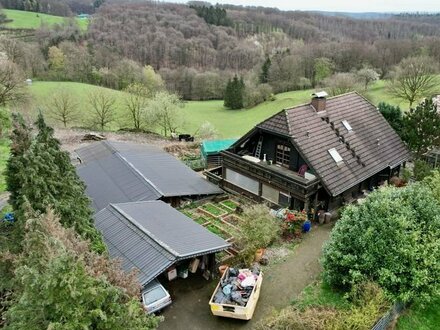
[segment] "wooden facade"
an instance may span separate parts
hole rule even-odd
[[[325,100],[325,93],[317,93],[311,103],[283,110],[257,125],[228,149],[222,152],[222,166],[206,173],[209,179],[227,190],[246,195],[258,201],[296,209],[318,209],[331,210],[343,203],[350,203],[366,192],[389,180],[391,176],[398,174],[402,164],[410,158],[410,154],[400,138],[371,103],[356,93],[350,93]],[[322,105],[315,105],[317,97]]]

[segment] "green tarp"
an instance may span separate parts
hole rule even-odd
[[[201,152],[203,156],[205,158],[210,155],[219,153],[221,151],[227,149],[234,143],[238,140],[236,139],[225,139],[223,140],[207,140],[202,142]]]

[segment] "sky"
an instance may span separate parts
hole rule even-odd
[[[327,11],[350,12],[440,12],[440,0],[299,0],[287,1],[265,0],[207,0],[208,2],[215,3],[240,5],[249,6],[253,6],[276,7],[282,10],[314,10]],[[172,2],[185,3],[189,0],[167,0],[167,2]]]

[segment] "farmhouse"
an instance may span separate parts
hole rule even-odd
[[[93,203],[94,210],[99,211],[111,203],[119,203],[158,200],[162,200],[173,205],[178,205],[183,198],[196,198],[209,195],[221,194],[223,191],[186,166],[173,156],[158,148],[149,145],[119,142],[100,141],[76,150],[80,163],[77,169],[78,174],[87,186],[86,191]]]
[[[225,189],[246,195],[256,200],[296,209],[331,209],[345,202],[350,202],[367,189],[371,189],[399,173],[401,167],[411,157],[409,152],[399,137],[374,106],[360,95],[354,92],[330,98],[323,92],[312,94],[311,103],[283,110],[257,125],[222,154],[223,159],[222,166],[206,172],[209,180],[218,184]]]
[[[162,201],[149,201],[145,202],[136,202],[111,204],[95,215],[95,225],[103,236],[111,257],[121,259],[123,270],[139,269],[138,276],[140,283],[144,287],[159,275],[172,267],[182,265],[187,270],[190,262],[198,258],[201,263],[205,262],[202,268],[213,272],[215,264],[215,253],[227,249],[230,244]]]

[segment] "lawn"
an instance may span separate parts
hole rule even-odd
[[[6,185],[4,173],[6,167],[6,163],[9,157],[9,140],[5,139],[0,139],[0,193],[4,192],[6,189]]]
[[[344,293],[336,291],[322,281],[318,281],[307,286],[302,292],[298,299],[291,303],[301,309],[309,307],[314,307],[318,306],[327,307],[338,309],[347,309],[351,306],[344,297]]]
[[[81,114],[81,121],[76,123],[75,126],[85,126],[88,118],[90,118],[88,99],[88,94],[103,90],[113,94],[117,101],[116,108],[117,106],[116,116],[118,117],[115,122],[110,125],[108,129],[115,130],[120,128],[123,114],[122,109],[123,99],[124,93],[122,92],[97,86],[87,84],[72,82],[42,82],[34,81],[33,83],[29,88],[34,101],[35,107],[43,109],[42,110],[45,114],[47,105],[52,95],[60,88],[70,91],[78,104]],[[49,123],[54,124],[51,120],[47,115]]]
[[[416,304],[412,307],[398,319],[397,328],[399,330],[410,330],[414,329],[421,330],[429,330],[438,329],[440,324],[440,310],[439,306],[440,302],[440,297],[425,306],[423,309],[420,305]]]
[[[8,19],[12,19],[13,21],[4,25],[7,27],[17,29],[34,29],[39,28],[42,24],[46,24],[50,25],[62,23],[67,18],[65,17],[49,15],[41,13],[32,12],[15,10],[7,9],[2,10],[6,15]],[[87,30],[88,23],[88,19],[84,19],[74,18],[80,27],[83,31]]]
[[[275,101],[268,101],[250,109],[234,110],[230,110],[223,107],[223,101],[219,100],[209,101],[191,101],[185,102],[184,111],[186,115],[186,125],[181,131],[187,133],[194,134],[203,122],[208,121],[216,128],[222,138],[235,138],[239,137],[248,131],[256,124],[285,108],[291,107],[308,102],[311,94],[314,90],[303,90],[277,94]],[[36,105],[40,105],[44,106],[56,89],[62,87],[70,90],[78,101],[83,114],[82,118],[87,118],[87,94],[103,88],[91,85],[71,82],[34,82],[30,89],[36,101]],[[369,99],[375,104],[384,101],[396,105],[401,105],[405,110],[405,103],[391,97],[386,93],[385,84],[382,80],[373,85],[366,94]],[[123,92],[109,90],[118,100],[117,104],[118,108],[117,112],[118,120],[109,127],[109,129],[116,129],[121,127],[124,116],[122,105]],[[75,126],[80,126],[84,123],[76,123]]]

